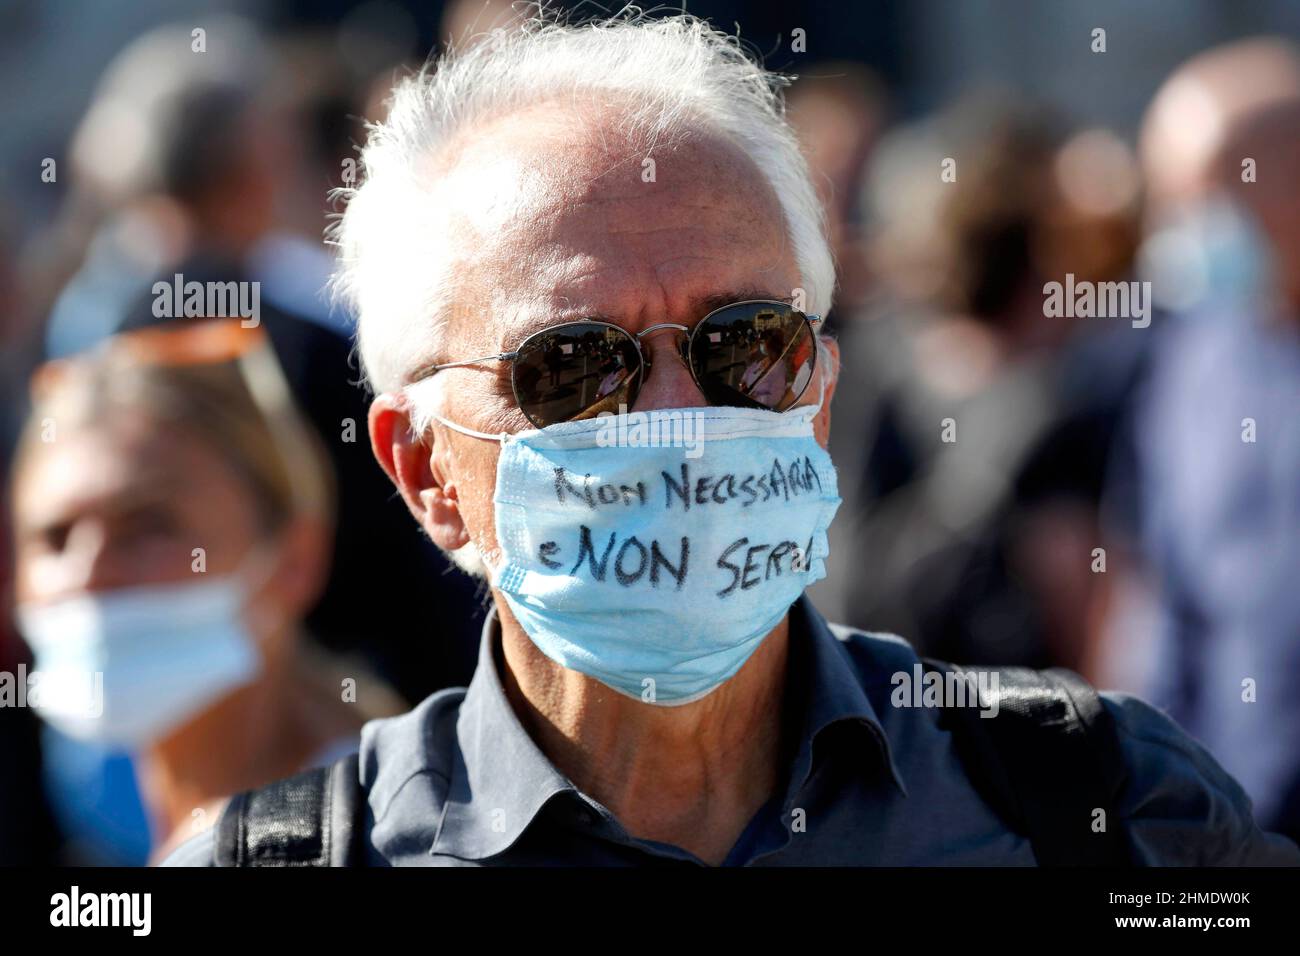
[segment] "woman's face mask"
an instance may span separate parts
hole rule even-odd
[[[247,624],[249,599],[265,577],[265,553],[254,552],[235,573],[218,578],[198,574],[193,582],[137,587],[79,594],[52,602],[20,604],[17,610],[20,627],[36,658],[28,682],[28,701],[44,719],[70,736],[134,750],[153,742],[196,716],[226,694],[256,678],[263,662],[256,641]]]

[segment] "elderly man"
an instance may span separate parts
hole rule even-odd
[[[536,23],[498,34],[399,87],[387,122],[374,130],[364,156],[367,175],[341,220],[342,287],[360,311],[360,351],[376,394],[369,420],[373,450],[421,527],[464,568],[489,577],[494,603],[471,686],[431,696],[407,716],[366,725],[359,764],[235,798],[219,825],[179,849],[169,863],[437,865],[594,864],[1026,864],[1123,858],[1140,863],[1300,862],[1294,844],[1258,830],[1239,786],[1174,725],[1136,699],[1093,695],[1076,680],[1040,678],[1020,700],[1053,702],[1036,757],[1032,739],[1010,754],[1007,778],[1030,818],[1017,820],[974,756],[998,737],[978,729],[997,709],[997,674],[962,708],[944,695],[963,682],[935,680],[905,642],[828,625],[801,595],[824,571],[827,526],[840,500],[826,446],[838,351],[818,337],[816,316],[828,310],[835,277],[813,188],[770,78],[729,40],[688,16],[570,26]],[[1102,778],[1110,783],[1101,803],[1071,801]],[[1049,736],[1060,725],[1080,730],[1068,740]],[[419,602],[419,593],[364,597]]]

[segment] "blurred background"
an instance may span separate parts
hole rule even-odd
[[[1248,790],[1262,825],[1300,837],[1300,116],[1300,5],[1290,0],[1092,0],[876,0],[862,2],[691,2],[688,10],[745,39],[770,68],[799,76],[786,101],[824,199],[841,281],[829,323],[845,364],[833,405],[832,446],[844,502],[832,530],[828,575],[811,594],[828,619],[905,636],[925,654],[966,663],[1072,667],[1100,686],[1142,694],[1187,727]],[[109,662],[126,692],[96,733],[0,699],[0,864],[144,864],[210,820],[218,798],[354,749],[358,720],[401,711],[439,688],[466,684],[475,659],[485,594],[422,539],[370,455],[350,318],[328,303],[330,189],[351,182],[366,121],[382,119],[391,82],[448,42],[507,21],[509,3],[396,0],[132,0],[122,3],[0,0],[0,462],[7,492],[0,522],[0,674],[16,675],[39,659],[85,661],[104,637],[129,633],[134,659]],[[260,282],[263,336],[232,341],[223,326],[155,317],[151,287],[179,272],[187,279]],[[1137,283],[1126,314],[1103,317],[1049,306],[1048,284]],[[212,586],[192,584],[193,541],[203,540]],[[356,682],[358,707],[338,707],[339,678]],[[166,639],[182,625],[192,645]],[[255,662],[251,642],[274,650]]]

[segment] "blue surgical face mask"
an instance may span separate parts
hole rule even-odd
[[[492,581],[531,640],[546,656],[623,694],[656,705],[677,705],[701,699],[736,674],[807,586],[824,577],[828,527],[840,503],[832,460],[813,435],[820,402],[783,412],[729,407],[683,408],[567,422],[512,435],[490,436],[432,416],[454,430],[502,442],[494,500],[499,553],[490,563]]]
[[[259,555],[234,575],[178,584],[126,588],[80,594],[51,603],[19,605],[17,612],[21,629],[35,656],[34,707],[43,718],[68,736],[133,750],[158,740],[231,691],[254,680],[261,667],[261,655],[245,621],[248,599],[256,584],[248,569],[266,555]]]
[[[1279,298],[1276,261],[1270,242],[1252,214],[1230,199],[1218,194],[1181,205],[1144,243],[1140,255],[1140,269],[1150,280],[1160,306],[1199,315],[1216,322],[1235,319],[1239,314],[1271,309]]]

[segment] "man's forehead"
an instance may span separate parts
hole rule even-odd
[[[731,215],[749,218],[780,217],[780,203],[752,160],[725,136],[703,129],[656,138],[628,131],[614,112],[531,110],[513,115],[465,133],[439,165],[445,200],[472,231],[489,238],[506,229],[556,221],[580,222],[618,232],[631,229],[661,206],[686,206],[703,210],[725,208]]]
[[[491,339],[558,318],[590,315],[630,322],[640,287],[672,285],[677,307],[705,303],[733,291],[769,290],[766,296],[787,297],[795,280],[783,266],[789,257],[780,202],[751,160],[724,138],[696,133],[645,151],[639,141],[603,127],[544,115],[536,127],[526,120],[494,126],[458,151],[455,172],[444,183],[457,209],[455,229],[463,229],[461,247],[475,249],[460,277],[480,322],[490,312],[497,330],[481,329]]]

